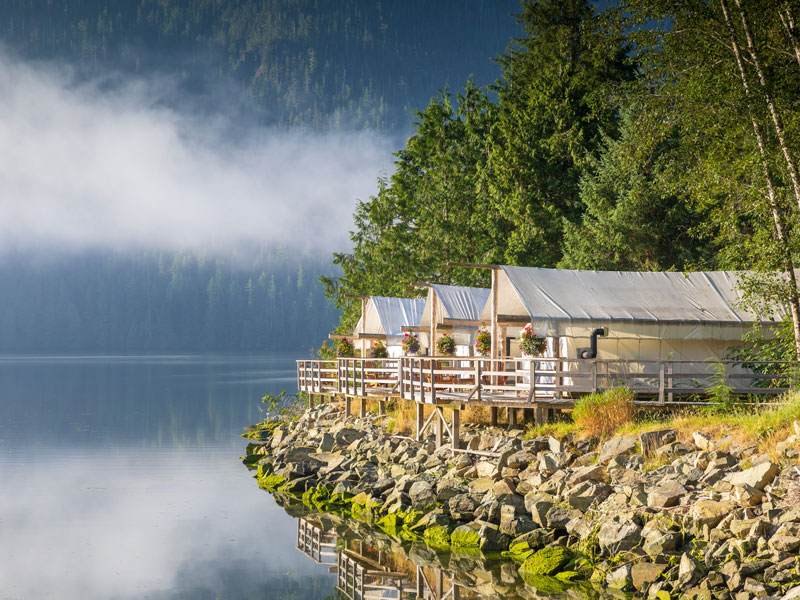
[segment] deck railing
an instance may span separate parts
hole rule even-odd
[[[298,390],[316,394],[341,394],[357,397],[399,397],[421,403],[494,403],[521,404],[542,401],[568,404],[581,395],[618,387],[627,387],[640,399],[663,404],[692,397],[708,395],[724,386],[733,394],[780,394],[798,385],[798,364],[782,361],[747,361],[626,360],[547,358],[418,357],[406,356],[392,359],[344,358],[333,360],[298,360]]]

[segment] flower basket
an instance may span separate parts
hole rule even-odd
[[[417,334],[413,333],[406,333],[402,341],[402,347],[404,354],[409,355],[415,355],[419,352],[420,348],[419,340]]]
[[[449,356],[454,355],[456,348],[455,341],[452,336],[446,334],[438,339],[436,343],[436,351],[438,355]]]
[[[522,351],[526,356],[535,357],[543,356],[547,346],[547,342],[546,338],[537,336],[532,330],[532,326],[529,322],[520,332],[519,338],[520,340],[519,344]]]
[[[491,337],[489,332],[485,330],[479,330],[476,334],[474,344],[474,348],[477,355],[486,357],[491,353]]]
[[[388,350],[383,342],[378,340],[371,345],[369,352],[369,357],[375,359],[388,358]]]
[[[353,343],[349,339],[345,338],[338,341],[336,345],[336,353],[338,357],[343,358],[351,358],[355,356],[355,349]]]

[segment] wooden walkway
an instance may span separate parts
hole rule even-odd
[[[475,357],[403,357],[391,359],[342,358],[334,360],[297,360],[297,390],[307,393],[312,404],[315,396],[336,396],[344,399],[346,414],[350,414],[353,400],[360,400],[360,414],[365,415],[367,398],[378,399],[381,412],[387,399],[402,399],[417,403],[417,436],[421,436],[430,425],[435,427],[438,440],[444,432],[452,438],[454,448],[458,448],[459,413],[466,405],[489,406],[494,423],[498,407],[508,409],[510,418],[516,419],[516,409],[531,409],[538,423],[550,420],[556,412],[570,408],[580,396],[623,386],[634,393],[636,404],[645,409],[666,410],[706,403],[716,386],[726,386],[732,395],[770,396],[783,393],[796,386],[799,370],[798,363],[775,361],[746,362],[724,361],[707,362],[666,360],[659,361],[587,360],[558,358],[494,359]],[[444,405],[453,409],[453,422],[447,423],[441,410]],[[426,422],[422,419],[424,405],[431,405],[436,408]]]

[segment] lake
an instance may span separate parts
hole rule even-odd
[[[319,599],[334,594],[335,575],[295,550],[297,522],[259,488],[239,459],[247,442],[239,437],[243,427],[262,419],[260,398],[266,393],[296,390],[294,356],[96,356],[0,357],[0,599],[41,599],[214,598]]]

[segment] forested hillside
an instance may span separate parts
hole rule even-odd
[[[10,256],[0,263],[0,352],[72,351],[105,352],[141,350],[156,351],[253,351],[290,350],[308,352],[336,323],[339,312],[323,295],[316,274],[331,271],[324,261],[283,249],[270,249],[251,259],[208,257],[186,254],[91,252],[57,259],[49,255]]]
[[[13,60],[44,61],[45,70],[70,72],[70,82],[95,81],[100,94],[106,86],[128,90],[127,83],[145,82],[147,104],[165,104],[177,114],[223,121],[232,138],[258,124],[283,133],[360,130],[396,138],[409,132],[415,108],[423,107],[442,86],[461,86],[471,76],[481,84],[491,83],[501,72],[493,60],[521,30],[511,15],[519,10],[519,0],[411,0],[404,2],[289,0],[131,0],[9,0],[0,3],[0,40]],[[249,261],[183,253],[171,254],[73,249],[66,251],[53,244],[46,253],[21,247],[7,252],[7,239],[0,255],[0,351],[211,351],[307,349],[320,344],[337,322],[339,311],[324,295],[317,277],[338,272],[320,253],[297,253],[305,238],[316,239],[316,231],[283,232],[279,240],[300,239],[282,252],[272,249]],[[274,232],[265,232],[265,244],[273,243]],[[335,199],[349,206],[356,198],[344,197]],[[26,202],[16,196],[2,201]]]
[[[792,310],[794,335],[783,348],[800,359],[800,299],[794,273],[800,262],[800,110],[797,103],[800,90],[800,3],[747,0],[708,2],[629,0],[601,8],[587,0],[535,0],[524,2],[519,20],[524,33],[501,59],[503,76],[491,92],[468,84],[461,92],[440,95],[418,114],[416,130],[396,156],[396,172],[382,180],[379,192],[356,208],[352,252],[334,255],[344,277],[325,279],[328,294],[345,310],[341,328],[348,332],[359,312],[347,294],[417,295],[414,283],[422,281],[467,285],[487,282],[487,272],[451,266],[451,262],[485,263],[589,269],[660,270],[734,269],[749,272],[744,289],[749,305],[763,312],[770,303],[786,303]]]
[[[186,90],[213,96],[230,81],[247,91],[261,109],[262,121],[313,127],[363,127],[382,130],[407,129],[412,110],[424,106],[437,90],[449,84],[459,86],[472,74],[481,84],[491,83],[500,72],[492,60],[519,31],[511,14],[519,11],[519,0],[409,0],[404,2],[289,0],[138,0],[122,2],[103,0],[4,0],[0,5],[0,38],[25,56],[62,59],[91,73],[111,67],[135,72],[143,76],[180,73]]]

